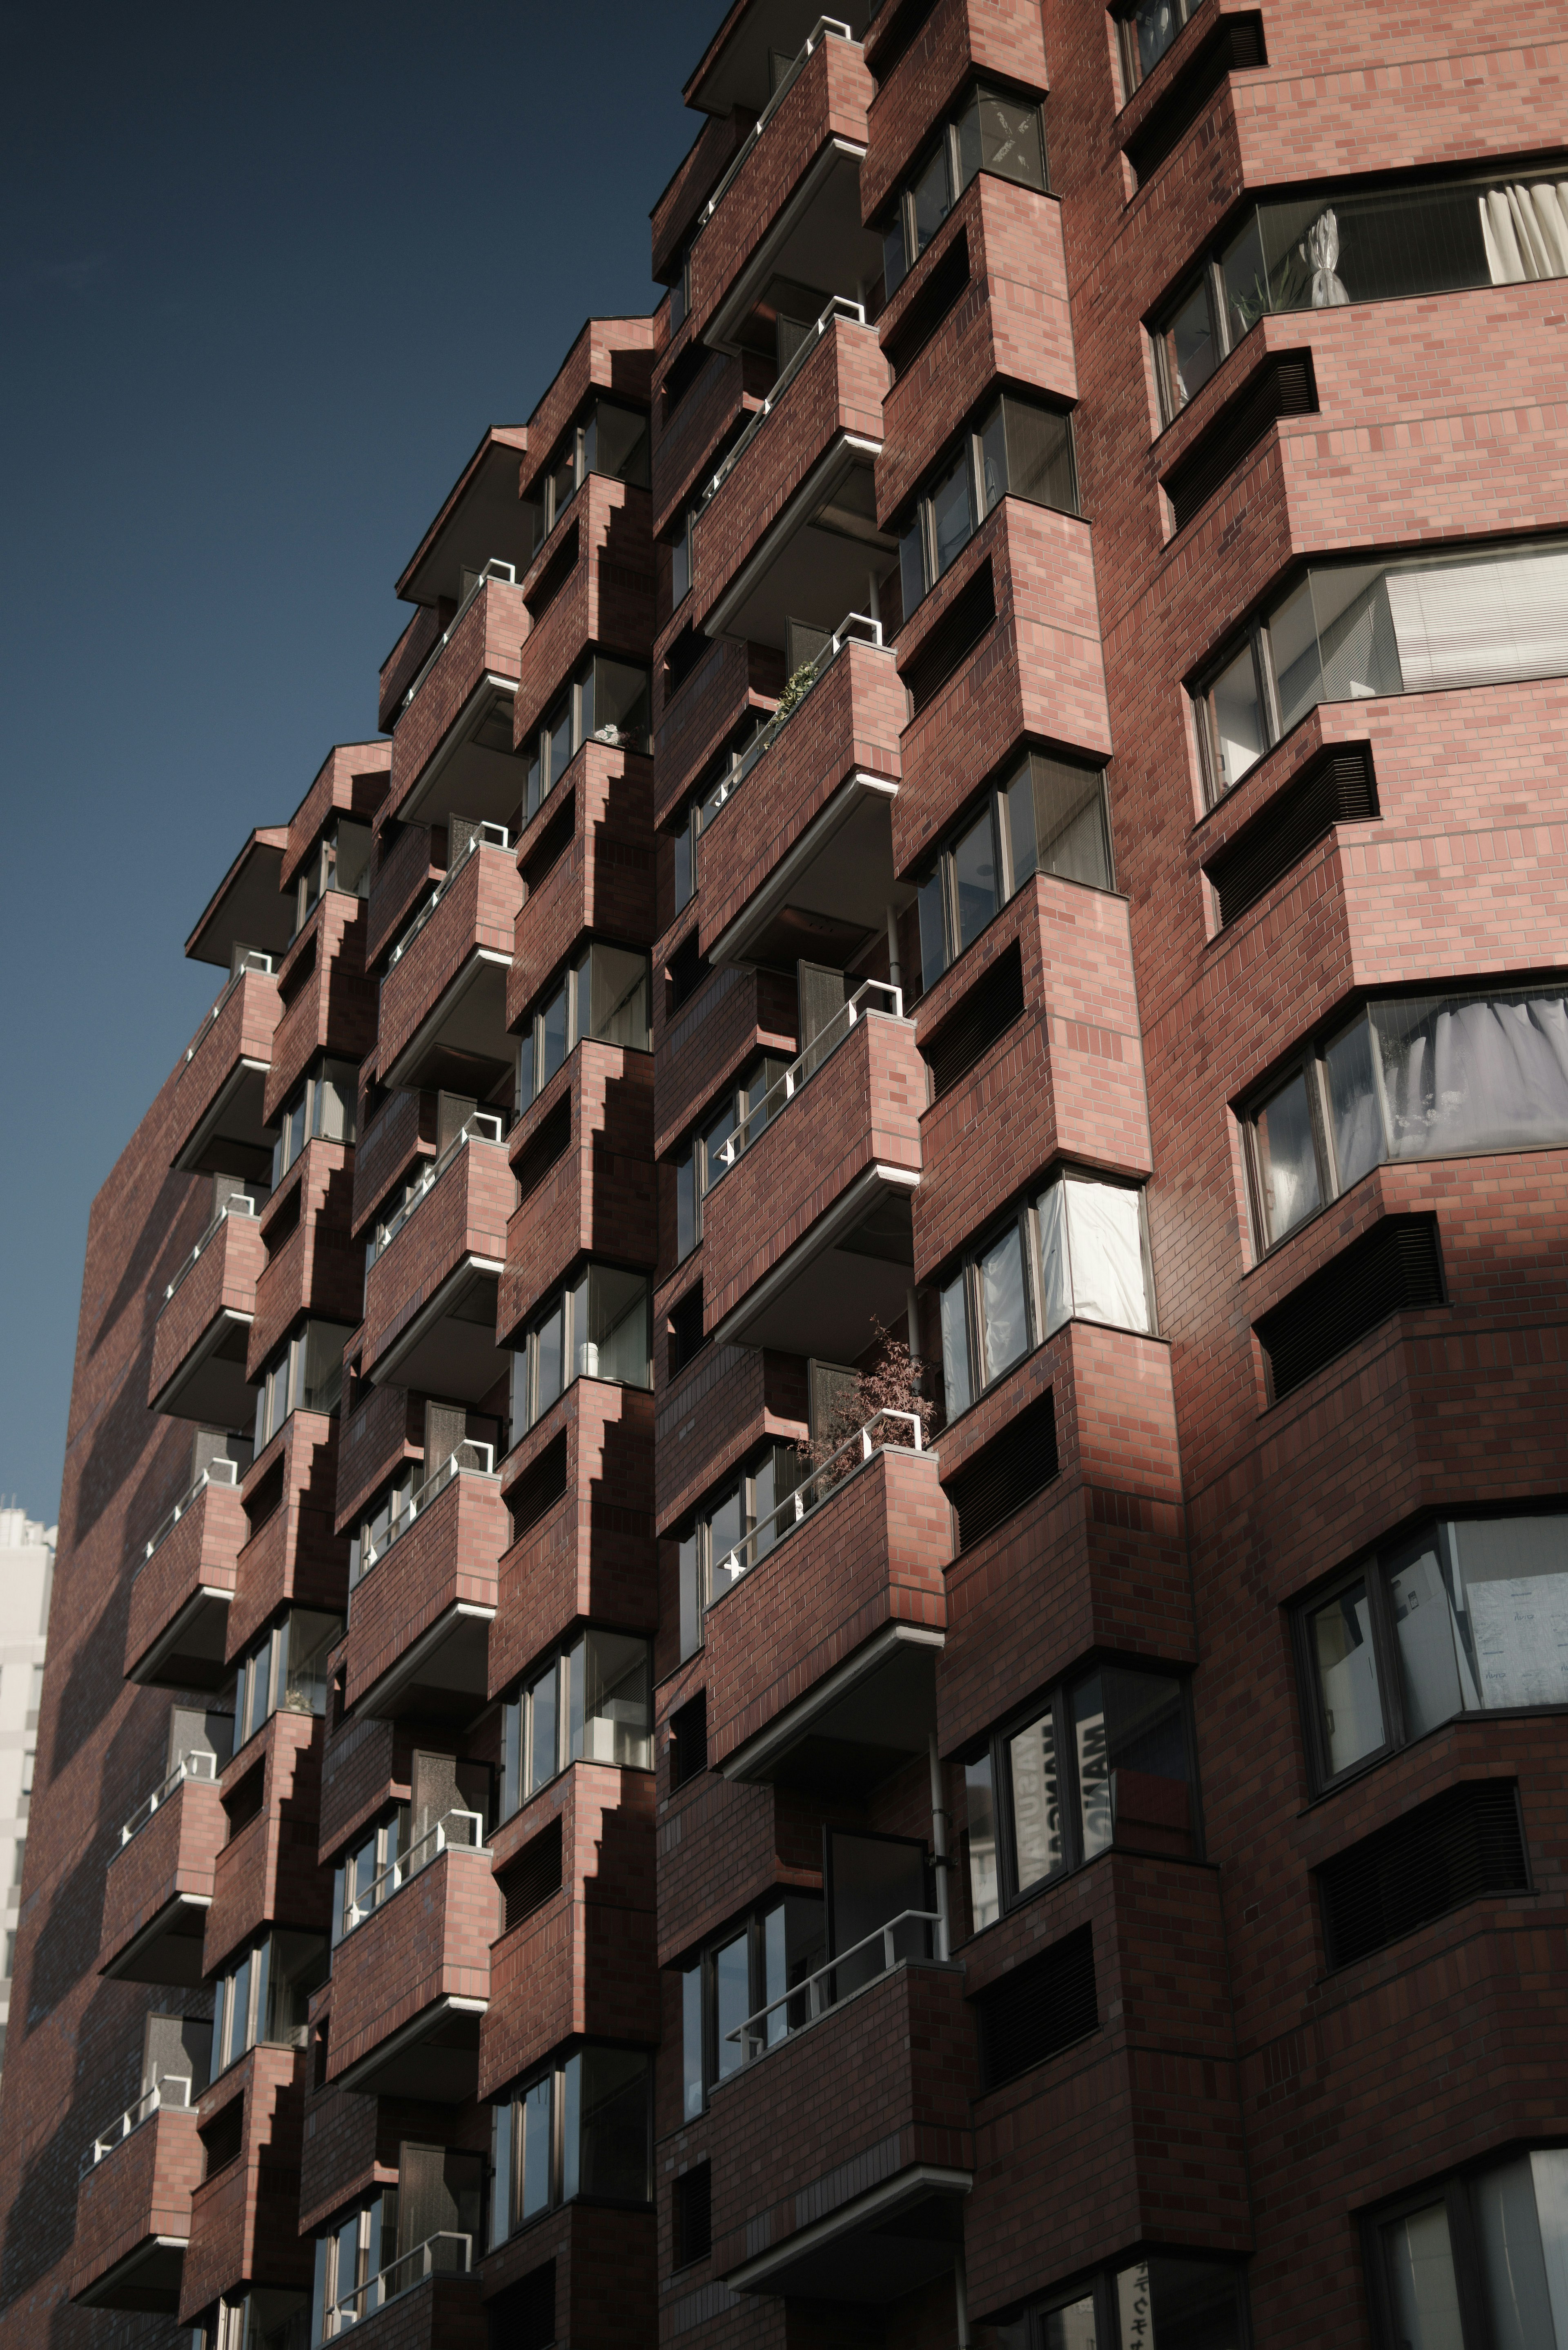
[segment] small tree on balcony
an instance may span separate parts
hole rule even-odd
[[[869,1367],[861,1370],[838,1391],[821,1431],[798,1445],[802,1481],[845,1445],[880,1411],[899,1411],[918,1416],[923,1444],[930,1440],[936,1416],[936,1405],[922,1393],[922,1366],[903,1339],[892,1335],[875,1315],[872,1323],[874,1352]],[[848,1451],[826,1480],[829,1487],[857,1466],[858,1453]],[[898,1440],[895,1426],[877,1432],[881,1440]]]

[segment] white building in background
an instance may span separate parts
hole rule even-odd
[[[57,1528],[31,1521],[18,1506],[0,1507],[0,2061],[3,2064],[23,1871],[23,1858],[36,1752]]]

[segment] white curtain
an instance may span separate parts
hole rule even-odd
[[[1312,226],[1299,248],[1302,257],[1313,270],[1309,306],[1314,308],[1349,305],[1350,296],[1335,271],[1341,247],[1335,212],[1326,207]]]
[[[1481,230],[1492,284],[1521,283],[1568,276],[1568,182],[1543,182],[1520,183],[1489,191],[1479,199]]]
[[[1379,1046],[1395,1158],[1418,1159],[1568,1142],[1568,996],[1558,994],[1512,998],[1380,1003],[1370,1008]]]
[[[1144,1279],[1139,1195],[1135,1190],[1069,1179],[1065,1183],[1075,1315],[1141,1332],[1150,1326]]]
[[[1568,674],[1568,549],[1545,554],[1449,564],[1425,568],[1391,567],[1385,578],[1406,691],[1452,689]]]

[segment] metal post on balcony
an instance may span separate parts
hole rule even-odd
[[[961,2247],[955,2254],[954,2274],[957,2350],[971,2350],[967,2292],[967,2277],[963,2253]]]
[[[937,1898],[937,1959],[946,1961],[950,1954],[950,1928],[949,1900],[947,1835],[947,1815],[937,1737],[934,1730],[929,1733],[929,1761],[932,1812],[932,1833]]]

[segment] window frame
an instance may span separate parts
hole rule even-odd
[[[823,1964],[827,1963],[827,1912],[826,1888],[821,1893],[807,1887],[776,1888],[720,1931],[706,1938],[696,1957],[679,1971],[682,1989],[682,2127],[708,2111],[713,2091],[780,2043],[774,2039],[751,2056],[742,2049],[727,2073],[718,2069],[721,2049],[717,1967],[719,1958],[744,1936],[747,1946],[748,2011],[742,2022],[757,2013],[770,1997],[766,1984],[766,1931],[769,1918],[785,1911],[789,1900],[816,1904],[821,1912]],[[696,2115],[686,2110],[687,2066],[691,2052],[687,2037],[688,2021],[685,1985],[694,1973],[699,1984],[701,2087],[701,2104]]]
[[[1052,876],[1038,861],[1029,872],[1018,875],[1010,816],[1010,792],[1027,774],[1033,794],[1033,763],[1037,757],[1057,766],[1068,766],[1098,777],[1102,826],[1111,884],[1104,894],[1115,894],[1115,868],[1108,812],[1107,763],[1061,755],[1026,743],[1021,756],[1003,770],[950,827],[926,869],[914,877],[920,954],[920,993],[921,997],[967,953],[1025,885],[1038,875],[1072,880],[1072,877]],[[997,907],[973,940],[961,941],[953,860],[955,851],[989,811],[993,858],[999,889]],[[936,879],[940,881],[940,908],[945,958],[940,970],[926,977],[921,895]],[[1074,887],[1098,888],[1096,884],[1071,881]]]
[[[369,1882],[373,1885],[410,1849],[411,1803],[405,1801],[385,1807],[368,1831],[362,1830],[346,1848],[335,1868],[329,1948],[333,1950],[386,1903],[394,1888],[381,1892],[363,1916],[348,1924],[347,1916],[357,1864],[363,1854],[370,1853],[374,1863]]]
[[[988,519],[1010,495],[1082,520],[1079,473],[1076,458],[1074,405],[1003,390],[996,394],[943,450],[911,502],[909,521],[898,530],[900,592],[906,623],[940,583]],[[985,440],[993,425],[1002,425],[1004,464],[1007,472],[1005,410],[1010,405],[1060,420],[1065,425],[1065,446],[1072,480],[1073,505],[1064,507],[1028,498],[1007,479],[1001,481],[994,497],[987,504]],[[935,497],[961,468],[966,475],[970,525],[944,562],[940,560]],[[918,542],[921,584],[918,595],[911,595],[909,549]]]
[[[374,2312],[367,2309],[359,2320],[350,2319],[348,2328],[328,2323],[346,2295],[363,2289],[395,2262],[400,2182],[380,2187],[341,2212],[334,2225],[315,2234],[311,2337],[313,2345],[333,2340]],[[356,2277],[345,2285],[339,2274],[342,2234],[351,2222],[356,2224]],[[379,2255],[377,2266],[370,2265],[373,2252]]]
[[[652,1388],[652,1281],[643,1268],[618,1266],[598,1257],[581,1259],[576,1273],[535,1308],[522,1334],[522,1342],[510,1347],[516,1361],[527,1364],[523,1375],[525,1418],[520,1416],[517,1407],[519,1374],[514,1367],[510,1380],[511,1416],[510,1450],[564,1397],[580,1377],[592,1377],[617,1386]],[[647,1376],[642,1381],[616,1380],[597,1370],[590,1374],[576,1367],[579,1346],[592,1342],[578,1339],[576,1328],[577,1295],[597,1272],[625,1274],[640,1282],[643,1289]],[[562,1318],[562,1378],[558,1392],[542,1406],[538,1402],[539,1339],[558,1311]]]
[[[597,463],[597,418],[601,407],[641,419],[642,432],[639,438],[645,445],[650,442],[650,420],[648,412],[612,396],[600,394],[589,400],[557,441],[537,479],[537,491],[525,501],[534,518],[530,562],[569,511],[587,478],[601,470]],[[569,464],[573,475],[570,492],[560,494],[560,480]],[[634,481],[633,472],[601,473],[602,478]],[[641,472],[648,473],[648,458],[645,453]],[[646,480],[634,485],[647,486]]]
[[[658,2188],[653,2172],[655,2116],[653,2051],[601,2039],[578,2038],[561,2054],[531,2068],[514,2084],[505,2098],[495,2105],[492,2133],[487,2220],[490,2249],[497,2250],[523,2230],[585,2196],[581,2185],[569,2198],[565,2191],[567,2169],[566,2123],[566,2080],[571,2065],[591,2053],[634,2055],[642,2060],[646,2090],[646,2152],[648,2195],[639,2202],[595,2196],[589,2199],[607,2209],[643,2210],[653,2209]],[[549,2084],[549,2186],[545,2201],[537,2210],[524,2215],[520,2208],[524,2164],[519,2158],[520,2118],[529,2095],[546,2080]],[[504,2181],[506,2204],[504,2225],[495,2207]],[[500,2158],[499,2143],[504,2128],[508,2136],[504,2166]],[[581,2104],[576,2173],[581,2177]]]
[[[515,1057],[516,1118],[522,1118],[570,1060],[583,1040],[606,1042],[583,1023],[583,999],[586,989],[591,1024],[594,953],[602,951],[637,957],[642,964],[643,1028],[649,1041],[644,1045],[623,1045],[621,1050],[652,1051],[651,960],[648,950],[595,937],[568,963],[556,972],[537,998],[518,1035]],[[564,1046],[560,1064],[541,1080],[537,1074],[542,1065],[548,1014],[564,994]]]
[[[276,1439],[295,1412],[303,1408],[330,1418],[340,1412],[343,1381],[342,1347],[353,1335],[354,1326],[327,1321],[324,1316],[307,1315],[283,1343],[263,1371],[257,1384],[256,1413],[253,1439],[253,1461]],[[306,1388],[311,1336],[316,1330],[341,1333],[337,1368],[337,1388],[329,1401],[310,1401]],[[333,1375],[329,1373],[324,1392],[331,1390]]]
[[[1186,2250],[1168,2251],[1151,2245],[1104,2263],[1069,2283],[1050,2287],[998,2326],[999,2338],[1005,2336],[1006,2350],[1046,2350],[1045,2321],[1090,2299],[1094,2306],[1096,2340],[1111,2345],[1124,2340],[1118,2305],[1117,2285],[1120,2276],[1151,2261],[1229,2271],[1236,2281],[1237,2340],[1241,2350],[1252,2350],[1254,2335],[1251,2322],[1248,2261]]]
[[[960,91],[953,112],[924,146],[901,181],[882,228],[884,299],[889,302],[930,246],[974,179],[992,169],[982,161],[965,178],[960,128],[970,112],[988,99],[1032,109],[1035,119],[1041,164],[1041,194],[1052,193],[1049,157],[1042,100],[1038,93],[1004,88],[999,80],[975,78]],[[940,220],[923,249],[919,245],[915,210],[917,189],[939,154],[946,159],[947,202]],[[898,237],[902,266],[895,278],[888,276],[892,237]],[[1012,180],[1013,184],[1031,186],[1027,180]],[[1012,174],[991,172],[1012,181]]]
[[[1170,0],[1175,24],[1170,38],[1147,70],[1142,66],[1137,46],[1136,27],[1137,0],[1112,12],[1116,26],[1122,76],[1124,107],[1158,68],[1176,44],[1194,11],[1198,0]]]
[[[1399,2350],[1402,2338],[1395,2314],[1386,2234],[1397,2222],[1440,2203],[1444,2208],[1465,2350],[1490,2350],[1493,2339],[1473,2196],[1474,2190],[1488,2175],[1533,2153],[1563,2152],[1563,2139],[1529,2139],[1500,2162],[1494,2150],[1482,2159],[1462,2165],[1360,2214],[1363,2262],[1376,2350]]]
[[[525,763],[520,832],[524,831],[554,794],[587,742],[603,740],[609,722],[597,719],[599,663],[636,671],[644,679],[643,702],[646,721],[640,729],[617,729],[618,735],[630,736],[612,746],[646,755],[651,751],[652,682],[650,666],[591,649],[543,712],[537,726],[515,749]],[[557,767],[554,756],[554,740],[564,725],[566,729],[567,752]],[[590,730],[585,721],[585,696],[597,721]]]
[[[679,1594],[678,1635],[683,1665],[704,1648],[706,1615],[727,1593],[712,1591],[714,1559],[712,1520],[733,1497],[740,1501],[740,1533],[737,1544],[727,1544],[718,1555],[721,1559],[755,1533],[758,1524],[757,1485],[760,1473],[772,1465],[778,1496],[767,1514],[779,1508],[806,1473],[803,1465],[788,1487],[779,1488],[775,1482],[781,1461],[787,1466],[800,1461],[793,1445],[775,1439],[752,1450],[740,1468],[713,1488],[686,1521],[687,1532],[677,1534]],[[782,1536],[777,1535],[753,1564],[769,1554]],[[687,1624],[694,1625],[696,1638],[687,1646]]]
[[[654,1770],[655,1766],[652,1641],[643,1633],[622,1633],[611,1626],[584,1622],[574,1634],[560,1640],[514,1681],[508,1693],[501,1697],[501,1762],[497,1774],[497,1825],[516,1816],[586,1754],[573,1752],[572,1701],[575,1660],[581,1652],[586,1682],[586,1642],[599,1636],[635,1640],[643,1648],[645,1678],[644,1690],[649,1758],[647,1764],[619,1763],[613,1768]],[[535,1784],[530,1783],[535,1694],[548,1679],[554,1686],[556,1764],[550,1773]],[[607,1718],[585,1712],[582,1722]],[[509,1802],[509,1787],[514,1784],[515,1797]]]
[[[703,1234],[703,1201],[732,1170],[716,1149],[712,1156],[719,1171],[711,1171],[707,1139],[729,1108],[732,1113],[730,1133],[733,1134],[762,1102],[792,1064],[784,1055],[765,1053],[753,1055],[744,1071],[726,1091],[712,1098],[672,1159],[676,1178],[677,1220],[677,1264],[683,1263],[701,1243]],[[684,1248],[680,1245],[681,1185],[690,1182],[691,1237]]]

